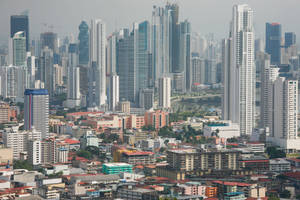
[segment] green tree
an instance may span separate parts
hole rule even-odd
[[[91,160],[93,156],[92,155],[89,151],[84,150],[80,150],[78,151],[77,151],[76,155],[80,157],[83,157],[89,160]]]
[[[286,157],[286,153],[281,150],[279,150],[275,147],[274,146],[270,147],[267,147],[266,151],[269,156],[270,159],[277,158],[282,158]]]
[[[26,169],[30,171],[34,170],[33,169],[33,166],[27,161],[16,160],[15,162],[14,160],[13,167],[15,169]]]
[[[284,190],[280,193],[280,197],[283,198],[290,198],[291,194],[289,190]]]

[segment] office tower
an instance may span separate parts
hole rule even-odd
[[[15,100],[18,102],[23,100],[25,87],[26,89],[27,87],[27,71],[26,66],[15,66],[9,65],[11,66],[2,66],[0,69],[0,83],[1,89],[0,94],[5,98],[10,98]]]
[[[217,71],[216,66],[217,68],[216,60],[214,59],[205,59],[205,84],[209,85],[217,83],[216,82],[216,77]]]
[[[119,77],[120,85],[120,99],[128,101],[135,103],[137,99],[138,92],[137,87],[137,80],[136,71],[137,66],[136,59],[137,58],[136,53],[137,47],[135,46],[139,43],[137,43],[137,28],[138,30],[137,24],[134,24],[133,30],[130,34],[128,29],[126,29],[122,30],[120,34],[120,38],[118,42],[118,60],[117,73]]]
[[[296,45],[296,34],[293,32],[286,32],[285,35],[285,48],[287,48],[293,45]]]
[[[109,75],[116,73],[117,73],[117,52],[118,34],[120,33],[116,32],[114,32],[108,37],[107,42],[107,48],[106,52],[107,60],[107,66],[106,73]]]
[[[230,30],[230,38],[223,41],[222,53],[223,60],[222,60],[224,71],[224,90],[222,114],[223,114],[223,119],[230,120],[234,123],[239,123],[241,135],[251,134],[254,127],[255,89],[255,77],[254,54],[254,43],[253,20],[253,11],[249,6],[244,4],[245,5],[235,5],[233,8],[233,15]]]
[[[27,55],[27,69],[29,78],[28,83],[28,87],[30,88],[34,88],[35,81],[36,71],[36,64],[37,60],[35,56],[29,55]]]
[[[140,91],[139,104],[140,107],[146,109],[144,110],[148,110],[152,108],[153,108],[154,100],[154,90],[152,89],[146,89],[148,88],[144,89]]]
[[[171,107],[171,78],[169,77],[163,77],[159,79],[159,107],[161,108],[170,109]]]
[[[119,110],[124,113],[129,114],[130,114],[131,106],[130,107],[130,102],[128,101],[121,101],[119,104]]]
[[[271,64],[273,65],[277,65],[281,63],[281,33],[281,24],[277,23],[266,23],[266,45],[265,49],[266,53],[270,54],[271,58]]]
[[[42,133],[42,138],[47,138],[49,135],[49,95],[47,90],[45,89],[26,89],[24,93],[25,97],[24,104],[24,126],[25,130],[32,130],[34,126],[34,128]]]
[[[164,75],[168,75],[172,70],[170,64],[170,40],[172,41],[169,34],[170,30],[169,28],[171,19],[170,12],[163,8],[154,6],[153,8],[152,15],[152,20],[151,25],[152,23],[151,32],[151,44],[152,52],[151,50],[152,58],[152,78],[153,82],[157,82],[158,78],[163,76]]]
[[[255,39],[255,54],[257,54],[259,52],[264,52],[264,44],[262,39]]]
[[[191,59],[190,55],[191,55],[190,49],[191,51],[191,29],[190,24],[186,19],[185,21],[180,23],[179,40],[179,67],[177,67],[173,70],[173,74],[174,72],[181,73],[179,72],[184,72],[185,84],[186,90],[189,91],[191,90],[192,83],[191,79],[192,73],[190,61]]]
[[[136,43],[138,43],[134,46],[137,47],[136,53],[137,61],[136,66],[137,64],[136,71],[136,90],[139,91],[144,89],[148,87],[149,79],[149,71],[151,67],[151,63],[150,58],[151,58],[150,53],[151,49],[150,48],[150,25],[148,21],[144,21],[138,25],[138,30],[136,31],[137,37]]]
[[[81,99],[80,90],[80,69],[78,65],[79,61],[78,54],[78,48],[77,44],[70,44],[69,46],[68,53],[69,51],[68,75],[68,82],[67,87],[68,91],[67,96],[67,106],[72,108],[73,107],[80,106],[80,97]]]
[[[27,15],[12,15],[10,19],[10,37],[13,38],[15,34],[16,33],[22,31],[25,33],[26,43],[26,51],[30,51],[30,47],[29,28],[29,19]]]
[[[277,146],[279,146],[288,152],[292,152],[292,151],[300,149],[300,140],[297,134],[297,130],[298,126],[297,127],[298,99],[298,80],[290,80],[283,77],[279,77],[274,81],[273,88],[273,92],[272,99],[273,103],[272,105],[273,113],[271,122],[269,126],[271,129],[270,135],[266,140]]]
[[[89,107],[96,107],[100,108],[101,106],[105,105],[106,101],[106,52],[105,48],[106,44],[106,31],[105,24],[101,19],[91,20],[90,33],[90,40],[89,44],[90,60],[89,65],[90,69],[89,84],[89,94],[88,101]]]
[[[40,36],[41,49],[44,49],[46,46],[53,51],[54,54],[57,54],[58,52],[58,43],[57,34],[52,32],[44,32],[46,33],[41,33]]]
[[[49,94],[50,97],[54,95],[55,88],[55,84],[54,79],[55,81],[54,74],[53,53],[52,49],[49,49],[46,45],[42,51],[39,59],[38,74],[38,80],[39,80],[44,84],[44,88],[48,90]]]
[[[15,34],[12,39],[13,63],[14,66],[25,66],[26,64],[26,41],[25,32],[20,31],[20,32],[15,33]]]
[[[109,108],[111,111],[115,111],[117,106],[118,106],[119,100],[119,76],[115,74],[111,74],[110,76],[109,93]]]
[[[78,37],[79,43],[79,64],[82,65],[87,65],[89,61],[89,29],[88,24],[84,21],[83,20],[79,26],[79,33]]]
[[[262,128],[269,127],[270,132],[273,131],[271,126],[270,126],[273,114],[273,84],[279,75],[279,68],[275,66],[270,65],[270,57],[268,54],[264,54],[262,55],[261,55],[257,63],[261,69],[261,91],[260,98],[261,96],[260,103],[260,127]]]
[[[191,62],[192,68],[192,83],[193,85],[198,84],[204,85],[205,83],[205,61],[199,57],[199,54],[195,53],[193,55],[192,53],[192,58]]]
[[[173,73],[172,76],[173,74],[172,83],[173,81],[172,85],[172,89],[176,92],[180,93],[184,93],[186,91],[185,82],[186,84],[185,79],[185,73],[183,72],[179,72],[177,73]]]
[[[55,64],[53,65],[54,79],[54,84],[56,88],[62,87],[64,83],[63,80],[63,67],[57,64]]]
[[[180,57],[180,37],[182,37],[181,32],[180,34],[180,29],[182,29],[181,24],[179,24],[179,7],[176,3],[174,4],[167,3],[165,7],[166,19],[165,18],[166,23],[167,24],[163,27],[169,29],[169,32],[167,37],[169,38],[169,48],[170,48],[169,52],[169,56],[170,72],[179,72],[180,64],[179,55]]]

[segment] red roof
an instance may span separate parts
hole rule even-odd
[[[81,142],[79,140],[69,139],[65,139],[64,142],[70,144],[78,144]]]
[[[122,152],[125,154],[129,156],[144,155],[152,155],[155,153],[151,152],[146,152],[138,151],[136,152]]]
[[[223,185],[233,186],[246,187],[251,186],[251,184],[244,183],[240,182],[229,182],[217,181],[213,181],[213,183],[215,183]]]
[[[290,160],[296,162],[300,162],[300,159],[296,158],[289,158],[286,160]]]
[[[285,175],[285,176],[299,180],[300,180],[300,172],[288,172],[283,174]]]
[[[258,163],[265,162],[269,162],[269,160],[245,160],[240,162],[244,162],[247,163],[256,162],[260,162]]]
[[[92,114],[100,114],[104,112],[75,112],[73,113],[68,113],[67,116],[78,116]]]

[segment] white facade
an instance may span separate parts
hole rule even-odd
[[[110,77],[110,84],[109,101],[109,107],[111,111],[115,111],[119,102],[119,76],[115,74],[112,74]]]
[[[13,158],[16,159],[20,159],[20,153],[26,151],[28,151],[28,144],[29,140],[40,140],[41,138],[41,132],[35,130],[29,131],[19,131],[18,128],[20,127],[14,127],[10,129],[6,129],[3,135],[3,140],[5,147],[12,148],[13,150]]]
[[[220,138],[226,138],[226,139],[235,137],[239,137],[240,135],[239,125],[228,121],[221,121],[220,124],[216,123],[215,125],[205,125],[203,131],[204,129],[204,136],[208,136],[210,137],[215,135],[213,134],[217,134]]]
[[[21,101],[24,97],[24,91],[26,87],[27,89],[28,84],[27,77],[27,73],[26,66],[15,66],[9,65],[11,66],[2,66],[0,69],[0,81],[1,91],[0,95],[4,97],[5,98],[14,98],[18,100],[16,101]]]
[[[89,89],[89,101],[90,107],[95,107],[93,106],[99,107],[103,106],[106,102],[107,99],[106,94],[106,37],[106,27],[104,22],[101,19],[91,20],[90,33],[90,41],[89,45],[90,55],[90,70]]]
[[[230,38],[223,41],[224,88],[223,105],[223,118],[226,120],[230,120],[234,123],[239,123],[241,135],[250,135],[254,127],[255,95],[255,77],[254,54],[254,41],[253,18],[253,10],[247,5],[235,5],[233,8],[233,16],[230,29]]]
[[[49,135],[49,98],[48,91],[43,89],[26,89],[25,93],[24,104],[24,126],[25,130],[30,130],[34,127],[37,130],[42,132],[42,138],[47,138]]]
[[[159,78],[159,107],[168,109],[171,108],[171,78],[169,77],[161,77],[163,78]]]
[[[33,165],[37,165],[41,164],[41,140],[30,140],[28,143],[28,158],[29,162]]]
[[[298,80],[288,80],[283,77],[278,77],[274,83],[273,90],[272,108],[273,112],[272,123],[270,123],[270,136],[266,139],[271,142],[275,145],[277,145],[286,150],[300,150],[300,140],[297,134],[298,122],[297,118],[298,106]]]

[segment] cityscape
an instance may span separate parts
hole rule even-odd
[[[117,18],[106,20],[108,16],[100,12],[97,17],[75,21],[87,11],[78,14],[72,23],[76,24],[76,31],[70,31],[70,25],[57,29],[55,24],[48,23],[43,12],[49,2],[45,3],[39,14],[40,20],[30,14],[43,4],[33,5],[31,10],[24,7],[23,12],[11,12],[5,23],[0,18],[0,81],[0,199],[7,200],[68,200],[219,200],[261,200],[300,199],[300,117],[299,108],[300,52],[296,38],[298,26],[286,28],[280,19],[289,13],[270,12],[272,4],[265,13],[271,15],[272,21],[263,21],[256,18],[259,13],[248,3],[227,4],[232,8],[224,10],[230,17],[226,25],[225,35],[195,28],[182,1],[169,0],[158,2],[142,0],[151,12],[124,27],[124,19],[114,20],[123,17],[126,8],[121,12],[123,3],[138,10],[142,3],[135,5],[129,0],[114,0],[116,10],[108,9],[105,13],[115,11]],[[0,16],[16,4],[15,0],[0,3]],[[62,7],[66,16],[71,16],[74,5],[64,8],[66,0],[62,0],[56,14]],[[86,5],[93,11],[93,3],[86,1]],[[144,9],[136,13],[125,13],[131,18]],[[226,18],[221,13],[215,17]],[[37,24],[43,27],[39,32]],[[52,10],[53,19],[57,17]]]

